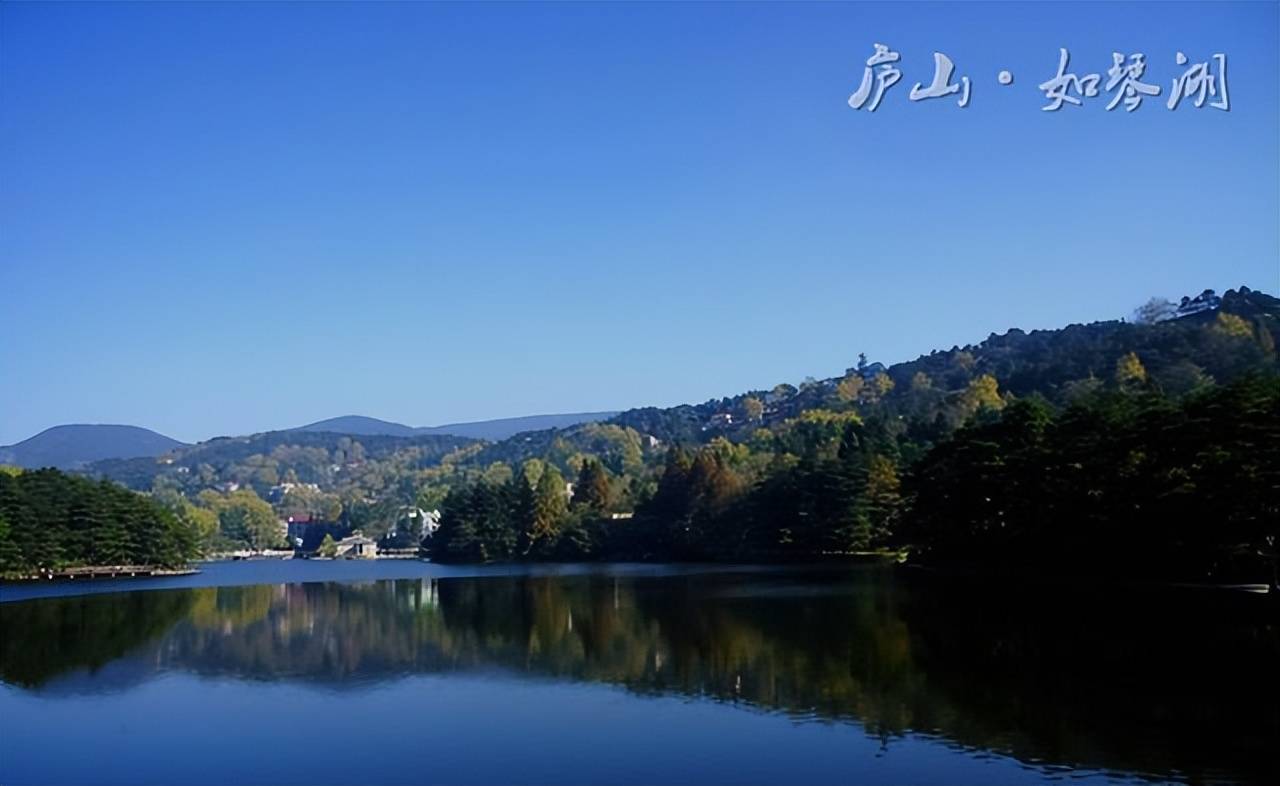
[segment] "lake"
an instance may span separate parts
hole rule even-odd
[[[1280,631],[1266,599],[1193,591],[977,585],[889,567],[768,567],[619,565],[456,568],[411,561],[208,563],[196,577],[4,587],[0,595],[0,784],[442,783],[802,783],[915,784],[1122,783],[1280,783]]]

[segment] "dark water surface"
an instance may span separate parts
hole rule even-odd
[[[43,783],[951,783],[1280,782],[1280,630],[1264,598],[1075,588],[981,587],[877,568],[759,568],[628,566],[452,569],[415,562],[321,563],[250,562],[209,565],[199,577],[91,584],[91,595],[64,585],[0,589],[0,784]]]

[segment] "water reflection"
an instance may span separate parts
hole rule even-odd
[[[246,680],[300,681],[338,691],[357,690],[407,674],[489,670],[622,685],[632,691],[703,697],[806,719],[856,722],[889,747],[904,735],[932,735],[952,746],[1001,752],[1049,768],[1089,767],[1191,780],[1233,779],[1280,782],[1273,755],[1280,738],[1280,640],[1266,610],[1223,599],[1144,594],[1030,593],[923,583],[872,570],[633,576],[512,576],[209,588],[48,599],[0,605],[0,680],[47,695],[122,690],[169,670]]]

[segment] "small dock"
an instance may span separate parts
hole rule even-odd
[[[194,575],[200,571],[193,568],[176,569],[142,565],[120,565],[116,566],[89,566],[65,568],[54,570],[47,569],[31,574],[16,577],[10,581],[33,582],[51,580],[97,579],[106,578],[150,577]]]

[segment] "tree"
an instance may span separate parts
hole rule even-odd
[[[518,534],[513,521],[510,499],[510,486],[496,487],[483,479],[468,488],[454,488],[442,503],[440,526],[431,540],[430,552],[434,560],[452,562],[486,562],[511,559],[516,553]]]
[[[682,516],[688,512],[690,499],[689,488],[689,471],[692,465],[692,458],[682,446],[672,446],[667,451],[663,469],[654,495],[647,506],[647,512],[661,518],[669,519]]]
[[[873,455],[868,462],[865,487],[859,501],[858,516],[865,521],[865,542],[861,544],[862,548],[874,547],[884,542],[895,528],[897,519],[901,511],[902,501],[899,478],[893,461],[882,455]]]
[[[1248,322],[1239,316],[1220,310],[1211,329],[1223,336],[1233,338],[1250,338],[1254,335]]]
[[[1255,319],[1254,326],[1258,343],[1265,357],[1273,358],[1276,353],[1276,343],[1271,331],[1264,320],[1260,317]]]
[[[842,402],[849,403],[855,402],[859,399],[865,383],[861,376],[855,373],[845,376],[837,385],[836,390],[837,396]]]
[[[1013,402],[994,420],[971,424],[931,450],[911,471],[906,495],[912,500],[900,536],[922,562],[956,562],[1002,570],[1161,577],[1168,580],[1272,581],[1280,499],[1280,378],[1257,376],[1173,400],[1151,390],[1103,393],[1056,413],[1034,397]]]
[[[533,515],[530,528],[527,534],[530,549],[549,548],[554,542],[567,512],[566,493],[566,484],[559,470],[554,465],[547,465],[542,473],[534,490]]]
[[[871,382],[871,387],[874,392],[877,399],[880,399],[887,395],[895,386],[893,380],[885,372],[880,372],[875,374]]]
[[[207,508],[196,506],[182,496],[173,496],[160,500],[174,515],[180,524],[189,531],[203,554],[213,550],[219,531],[219,520],[216,512]]]
[[[0,514],[0,576],[19,573],[23,565],[22,553],[13,539],[12,529],[4,516]]]
[[[322,557],[331,558],[335,557],[337,553],[337,544],[331,533],[326,533],[322,541],[317,550],[317,554]]]
[[[122,565],[131,562],[130,555],[136,550],[131,547],[129,534],[123,521],[118,517],[111,517],[107,523],[99,528],[92,548],[95,563],[105,565]]]
[[[208,491],[201,493],[199,500],[218,515],[220,535],[231,542],[258,551],[268,548],[285,547],[284,531],[271,506],[260,498],[250,489],[242,489],[224,494]]]
[[[1069,381],[1063,385],[1063,399],[1069,403],[1076,403],[1084,400],[1094,395],[1104,387],[1103,381],[1092,375],[1085,378]]]
[[[1135,352],[1129,352],[1118,359],[1116,364],[1115,379],[1119,387],[1124,390],[1131,390],[1139,388],[1147,382],[1147,371]]]
[[[1151,325],[1174,318],[1177,313],[1177,306],[1166,298],[1160,297],[1152,297],[1149,301],[1135,309],[1134,316],[1135,320],[1138,324]]]
[[[793,397],[798,393],[797,389],[792,385],[788,383],[779,383],[772,389],[771,394],[775,399],[781,400]]]
[[[999,388],[997,380],[989,374],[983,374],[971,380],[961,398],[961,409],[964,418],[971,417],[985,409],[998,411],[1004,407],[1004,402],[999,393]]]
[[[199,556],[198,543],[187,527],[157,502],[109,482],[96,482],[50,469],[0,474],[0,573],[19,573],[43,569],[86,565],[129,564],[179,567]]]
[[[764,405],[759,399],[752,396],[748,396],[743,400],[742,404],[744,412],[748,421],[757,421],[761,420],[764,410]]]
[[[598,459],[590,458],[583,462],[573,494],[572,507],[584,509],[595,515],[604,514],[610,508],[611,494],[610,482],[608,471]]]
[[[1202,389],[1213,384],[1213,379],[1206,374],[1200,366],[1188,360],[1179,360],[1154,375],[1161,390],[1168,395],[1179,396],[1185,395]]]

